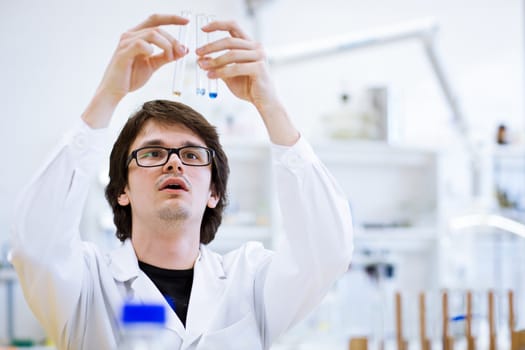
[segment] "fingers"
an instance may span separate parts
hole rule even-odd
[[[228,37],[204,45],[196,50],[197,55],[203,56],[218,52],[225,50],[233,50],[237,49],[248,50],[255,50],[260,48],[260,44],[256,42],[244,39]]]
[[[119,50],[124,57],[133,58],[140,55],[148,56],[151,67],[155,70],[165,64],[183,56],[188,53],[188,49],[177,41],[167,32],[161,28],[157,27],[139,29],[138,31],[128,31],[121,36],[121,40],[119,44]],[[159,47],[163,52],[154,55],[154,46]]]
[[[196,50],[197,55],[203,56],[219,52],[225,50],[258,50],[262,51],[260,44],[252,40],[239,26],[235,21],[212,21],[201,28],[203,31],[208,33],[218,31],[226,31],[231,35],[229,37],[214,41],[206,44]]]
[[[252,76],[250,77],[260,76],[262,72],[264,72],[266,68],[263,62],[259,61],[241,64],[236,64],[224,66],[215,70],[208,71],[208,77],[211,79],[215,79],[219,78],[224,80],[225,79],[237,77],[242,76]]]
[[[119,49],[124,53],[131,55],[143,54],[144,55],[153,55],[154,49],[152,45],[159,47],[163,53],[151,56],[152,62],[156,65],[166,63],[183,56],[188,52],[187,48],[182,45],[160,26],[173,24],[182,25],[186,25],[189,21],[187,18],[176,15],[169,15],[153,14],[144,21],[129,30],[122,35],[119,45]],[[150,48],[145,48],[149,44]]]
[[[153,48],[147,41],[139,39],[140,40],[135,40],[119,50],[121,57],[129,57],[133,58],[133,57],[141,55],[145,56],[149,56],[153,54],[154,50]]]
[[[152,29],[146,29],[136,32],[131,32],[125,33],[122,37],[121,41],[121,45],[125,47],[125,46],[132,45],[136,41],[144,41],[150,44],[157,46],[166,52],[173,51],[172,46],[177,43],[169,34],[158,28],[154,28]]]
[[[234,38],[239,38],[247,40],[250,40],[250,38],[240,27],[236,22],[232,21],[214,21],[209,23],[201,28],[205,32],[222,31],[226,31]]]
[[[186,18],[181,16],[176,15],[172,15],[152,14],[147,19],[136,26],[130,29],[129,31],[140,31],[138,30],[164,25],[168,25],[172,24],[177,25],[183,25],[188,23],[190,21]]]
[[[227,65],[261,61],[265,63],[266,55],[260,43],[236,38],[225,38],[220,40],[210,43],[196,50],[196,52],[200,57],[198,63],[203,69],[210,70],[215,70]],[[213,58],[208,55],[217,52],[224,52],[226,53]]]
[[[215,70],[227,65],[254,62],[260,61],[263,62],[265,61],[265,55],[261,48],[261,50],[231,50],[222,55],[215,58],[207,57],[203,57],[199,59],[198,63],[201,68],[208,70]]]
[[[167,32],[160,28],[157,27],[144,29],[134,32],[128,32],[124,34],[121,39],[121,46],[125,47],[132,44],[136,41],[141,40],[158,47],[162,50],[167,59],[172,60],[182,56],[186,53],[187,49],[184,47]]]
[[[265,66],[266,60],[266,56],[261,44],[250,39],[248,35],[233,21],[214,21],[201,28],[206,32],[223,31],[228,31],[231,36],[215,41],[211,42],[195,50],[199,57],[198,63],[200,67],[208,71],[209,78],[228,78],[245,75],[252,76],[260,74]],[[211,55],[221,52],[219,56],[212,58]]]

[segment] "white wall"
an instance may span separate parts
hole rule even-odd
[[[424,18],[435,18],[440,26],[436,42],[437,51],[443,62],[445,70],[456,93],[460,107],[473,127],[493,137],[495,124],[505,121],[515,131],[523,132],[525,119],[523,115],[523,71],[522,0],[451,1],[409,0],[384,1],[330,0],[321,2],[290,0],[286,1],[273,1],[262,10],[261,23],[273,23],[264,27],[263,40],[276,45],[320,39],[343,33],[363,31],[379,27],[394,25]],[[352,86],[371,84],[383,84],[390,87],[399,98],[396,102],[398,115],[402,119],[404,140],[415,144],[440,145],[447,134],[451,115],[420,44],[414,40],[378,48],[349,52],[283,68],[276,69],[285,99],[296,116],[310,121],[336,106],[337,91],[343,81]],[[294,24],[287,24],[292,17]]]

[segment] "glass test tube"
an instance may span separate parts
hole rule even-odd
[[[218,79],[208,79],[208,94],[210,98],[216,98],[218,95]],[[207,23],[209,23],[215,20],[215,16],[211,15],[207,17]],[[212,41],[212,33],[207,33],[207,41],[208,43]]]
[[[175,61],[175,69],[173,78],[172,89],[173,94],[177,96],[181,96],[184,82],[184,77],[186,62],[187,54],[185,56]],[[178,40],[180,44],[185,45],[183,46],[188,47],[188,24],[179,26]],[[182,11],[181,16],[191,20],[191,11]]]
[[[203,14],[198,14],[195,21],[196,43],[196,49],[206,44],[208,39],[207,33],[204,32],[200,29],[207,24],[207,16]],[[206,94],[206,83],[207,81],[206,72],[197,65],[196,68],[196,94],[202,96]]]

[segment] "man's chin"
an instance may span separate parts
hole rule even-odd
[[[167,207],[160,210],[159,213],[159,217],[161,220],[170,221],[182,221],[188,219],[189,215],[188,216],[188,211],[181,207],[174,207],[170,206],[172,207]]]

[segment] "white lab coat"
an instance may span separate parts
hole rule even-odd
[[[59,147],[23,193],[17,206],[13,235],[12,263],[15,267],[26,298],[32,310],[59,349],[80,349],[91,350],[114,349],[122,334],[118,321],[119,312],[124,300],[148,301],[155,300],[168,306],[168,327],[175,349],[238,349],[247,350],[268,349],[275,339],[306,315],[322,298],[334,282],[349,266],[352,249],[352,225],[346,197],[302,137],[293,147],[271,145],[286,237],[281,247],[274,253],[264,249],[260,243],[249,243],[222,257],[201,244],[200,254],[194,266],[194,278],[185,328],[152,282],[139,268],[131,242],[127,241],[112,253],[106,254],[92,243],[81,241],[79,225],[89,186],[102,158],[107,131],[91,129],[82,123]]]

